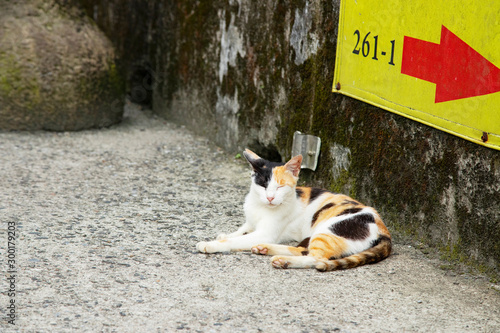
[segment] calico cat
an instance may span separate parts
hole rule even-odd
[[[353,268],[361,265],[375,263],[387,258],[391,252],[391,235],[376,211],[345,195],[332,193],[322,189],[296,186],[301,166],[302,156],[295,156],[285,164],[267,161],[248,149],[243,153],[253,169],[250,191],[246,197],[244,207],[246,221],[236,232],[226,235],[221,233],[215,241],[197,243],[197,250],[206,253],[234,251],[251,251],[255,254],[272,255],[271,264],[276,268],[315,268],[321,271],[326,271]],[[296,247],[277,244],[292,241],[301,241]]]

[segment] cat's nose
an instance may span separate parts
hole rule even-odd
[[[267,200],[271,203],[274,199],[274,197],[267,197]]]

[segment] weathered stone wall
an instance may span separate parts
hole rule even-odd
[[[500,153],[469,142],[350,98],[331,93],[335,57],[339,1],[170,1],[158,1],[153,12],[143,22],[135,21],[141,29],[149,25],[149,49],[140,56],[148,56],[155,81],[150,87],[154,112],[167,118],[186,125],[230,151],[237,152],[248,146],[264,156],[276,159],[290,158],[293,132],[297,130],[322,137],[322,145],[318,171],[302,173],[303,179],[308,183],[347,193],[379,209],[391,230],[428,244],[450,258],[475,262],[481,267],[499,271],[500,256]],[[117,3],[133,3],[131,14],[136,6],[148,6],[148,1],[117,1],[99,9],[112,14]],[[99,22],[101,26],[108,27],[111,21]],[[124,35],[114,42],[124,44]]]
[[[117,52],[120,56],[119,65],[127,79],[127,91],[132,101],[142,104],[151,104],[152,89],[152,81],[155,74],[151,66],[155,58],[153,52],[168,48],[158,48],[154,24],[157,19],[156,13],[168,14],[170,10],[163,8],[164,3],[167,6],[173,4],[169,1],[141,0],[81,0],[82,5],[88,14],[110,38],[113,42]],[[160,34],[165,36],[165,30]]]

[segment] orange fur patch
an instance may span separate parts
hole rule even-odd
[[[307,248],[301,247],[288,247],[288,249],[293,256],[301,256],[304,251],[307,251]]]
[[[329,193],[329,194],[324,200],[321,205],[322,206],[326,205],[328,203],[333,203],[334,205],[338,205],[345,201],[350,201],[358,203],[348,196],[343,194],[337,194]],[[364,208],[365,206],[359,203],[360,204],[355,207],[359,207]],[[346,206],[344,206],[344,208],[349,208]]]
[[[388,237],[391,238],[389,231],[386,226],[378,215],[378,213],[375,217],[375,222],[378,228],[380,234]]]
[[[308,249],[309,249],[309,256],[319,259],[329,259],[333,257],[340,258],[347,248],[347,244],[344,238],[329,234],[318,234],[311,239]]]
[[[309,201],[311,190],[311,188],[309,187],[299,187],[299,186],[295,188],[299,190],[304,194],[302,194],[301,199],[304,203],[308,203]]]
[[[290,171],[289,171],[283,166],[279,166],[281,167],[275,167],[273,170],[273,175],[275,179],[280,186],[288,185],[289,186],[293,186],[296,184],[296,180],[293,176]]]

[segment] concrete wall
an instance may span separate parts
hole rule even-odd
[[[208,137],[229,151],[236,152],[248,147],[269,158],[286,160],[290,157],[293,132],[297,130],[321,137],[323,143],[318,170],[301,175],[307,183],[350,194],[380,210],[388,226],[399,237],[405,235],[428,244],[449,258],[475,263],[477,267],[498,272],[500,259],[500,152],[488,149],[350,98],[331,93],[335,58],[339,1],[139,1],[104,1],[98,6],[83,0],[91,14],[119,46],[126,42],[129,35],[119,31],[143,31],[142,50],[122,50],[125,58],[148,60],[148,72],[155,82],[136,80],[129,89],[140,87],[151,92],[153,111],[170,120],[184,124],[196,132]],[[126,23],[128,15],[135,26],[123,27],[111,24],[117,21],[117,7],[127,8],[120,13]]]

